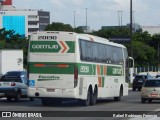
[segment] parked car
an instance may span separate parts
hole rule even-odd
[[[141,94],[141,102],[144,103],[148,100],[148,102],[152,102],[152,100],[160,100],[160,78],[151,78],[153,79],[149,79],[145,81],[142,87]]]
[[[27,82],[27,73],[24,71],[10,71],[8,72],[3,76],[2,77],[0,80],[0,97],[5,97],[10,101],[13,97],[17,103],[20,99],[21,98],[25,98],[29,97],[27,95],[27,87],[28,89]],[[33,98],[30,98],[30,100],[33,100]]]
[[[140,91],[145,80],[149,78],[152,78],[152,76],[148,74],[144,75],[136,75],[133,81],[132,88],[132,89],[134,92],[137,88],[139,92]]]
[[[157,73],[156,78],[160,78],[160,75],[158,74]]]

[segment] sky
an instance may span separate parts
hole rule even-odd
[[[73,28],[74,26],[74,20],[75,22],[75,26],[85,26],[86,24],[86,10],[87,12],[87,25],[90,26],[90,29],[97,30],[101,29],[101,26],[117,26],[120,24],[125,25],[130,22],[130,0],[12,0],[13,2],[13,6],[17,8],[18,9],[43,9],[44,11],[48,11],[50,12],[51,22],[60,22],[66,24],[70,24]],[[133,22],[138,24],[142,26],[156,26],[160,25],[160,0],[132,0],[133,6]],[[123,12],[118,12],[118,11],[122,11]],[[75,14],[74,13],[75,10]],[[74,18],[75,15],[75,19]]]

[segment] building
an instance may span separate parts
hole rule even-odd
[[[91,33],[93,31],[90,30],[90,26],[79,26],[77,27],[81,29],[86,33]]]
[[[114,42],[123,44],[124,43],[129,43],[130,41],[130,36],[128,35],[113,35],[115,36],[111,36],[108,38],[109,40]],[[102,26],[101,29],[103,30],[107,30],[122,29],[130,29],[130,24],[126,24],[128,25],[118,26]],[[134,23],[132,26],[132,28],[133,32],[137,32],[141,31],[141,28],[139,24]]]
[[[44,11],[41,9],[37,10],[29,9],[17,9],[13,6],[12,5],[12,0],[0,0],[1,4],[0,19],[0,28],[5,28],[7,30],[14,30],[14,31],[22,36],[27,37],[31,35],[33,31],[34,32],[39,31],[44,31],[46,26],[49,24],[50,24],[50,12],[46,11]]]
[[[128,26],[102,26],[101,29],[106,30],[116,29],[121,28],[128,28]]]
[[[102,26],[101,29],[109,30],[112,29],[116,29],[121,28],[125,29],[126,28],[130,29],[130,24],[126,24],[128,25],[118,26]],[[138,24],[136,23],[132,25],[133,31],[133,32],[137,32],[141,30],[141,26]]]
[[[159,34],[160,32],[160,26],[143,26],[141,27],[144,33],[144,31],[146,31],[150,34],[152,35],[155,34]]]

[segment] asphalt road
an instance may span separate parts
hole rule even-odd
[[[42,117],[43,118],[37,118],[37,120],[45,119],[54,120],[52,119],[59,120],[78,120],[90,120],[88,119],[97,120],[105,120],[112,119],[116,120],[123,119],[130,119],[135,120],[140,118],[136,118],[139,115],[152,115],[144,119],[146,120],[150,120],[154,118],[156,118],[153,120],[158,120],[158,119],[155,115],[160,115],[159,110],[160,112],[160,101],[153,101],[152,103],[148,103],[142,104],[140,98],[140,92],[138,91],[132,92],[134,91],[129,91],[129,95],[122,98],[123,99],[119,102],[115,102],[112,97],[105,100],[98,101],[97,105],[85,107],[80,105],[77,101],[64,102],[60,105],[42,106],[41,102],[39,99],[35,99],[35,101],[29,101],[29,99],[22,99],[20,102],[8,101],[5,99],[0,99],[0,111],[14,111],[23,112],[27,111],[36,112],[46,111],[42,113]],[[43,113],[48,114],[50,115],[48,116],[55,116],[53,117],[49,117],[45,118],[43,117]],[[131,115],[135,118],[127,118],[123,116],[126,115]],[[71,117],[60,117],[63,116],[67,116],[67,115]],[[12,118],[17,120],[19,118]],[[36,119],[34,118],[29,118],[32,119]],[[10,118],[8,118],[8,119],[12,119]],[[142,113],[140,112],[143,111]],[[136,116],[133,115],[138,115]]]

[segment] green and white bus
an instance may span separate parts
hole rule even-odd
[[[30,40],[29,44],[28,61],[29,83],[28,93],[29,97],[40,98],[43,105],[47,105],[51,101],[59,104],[63,100],[78,99],[82,104],[87,106],[96,104],[96,101],[100,99],[104,99],[109,97],[113,97],[115,101],[119,101],[122,96],[128,95],[128,56],[126,47],[120,44],[113,43],[106,39],[86,34],[79,34],[71,32],[45,31],[41,32],[33,33]]]

